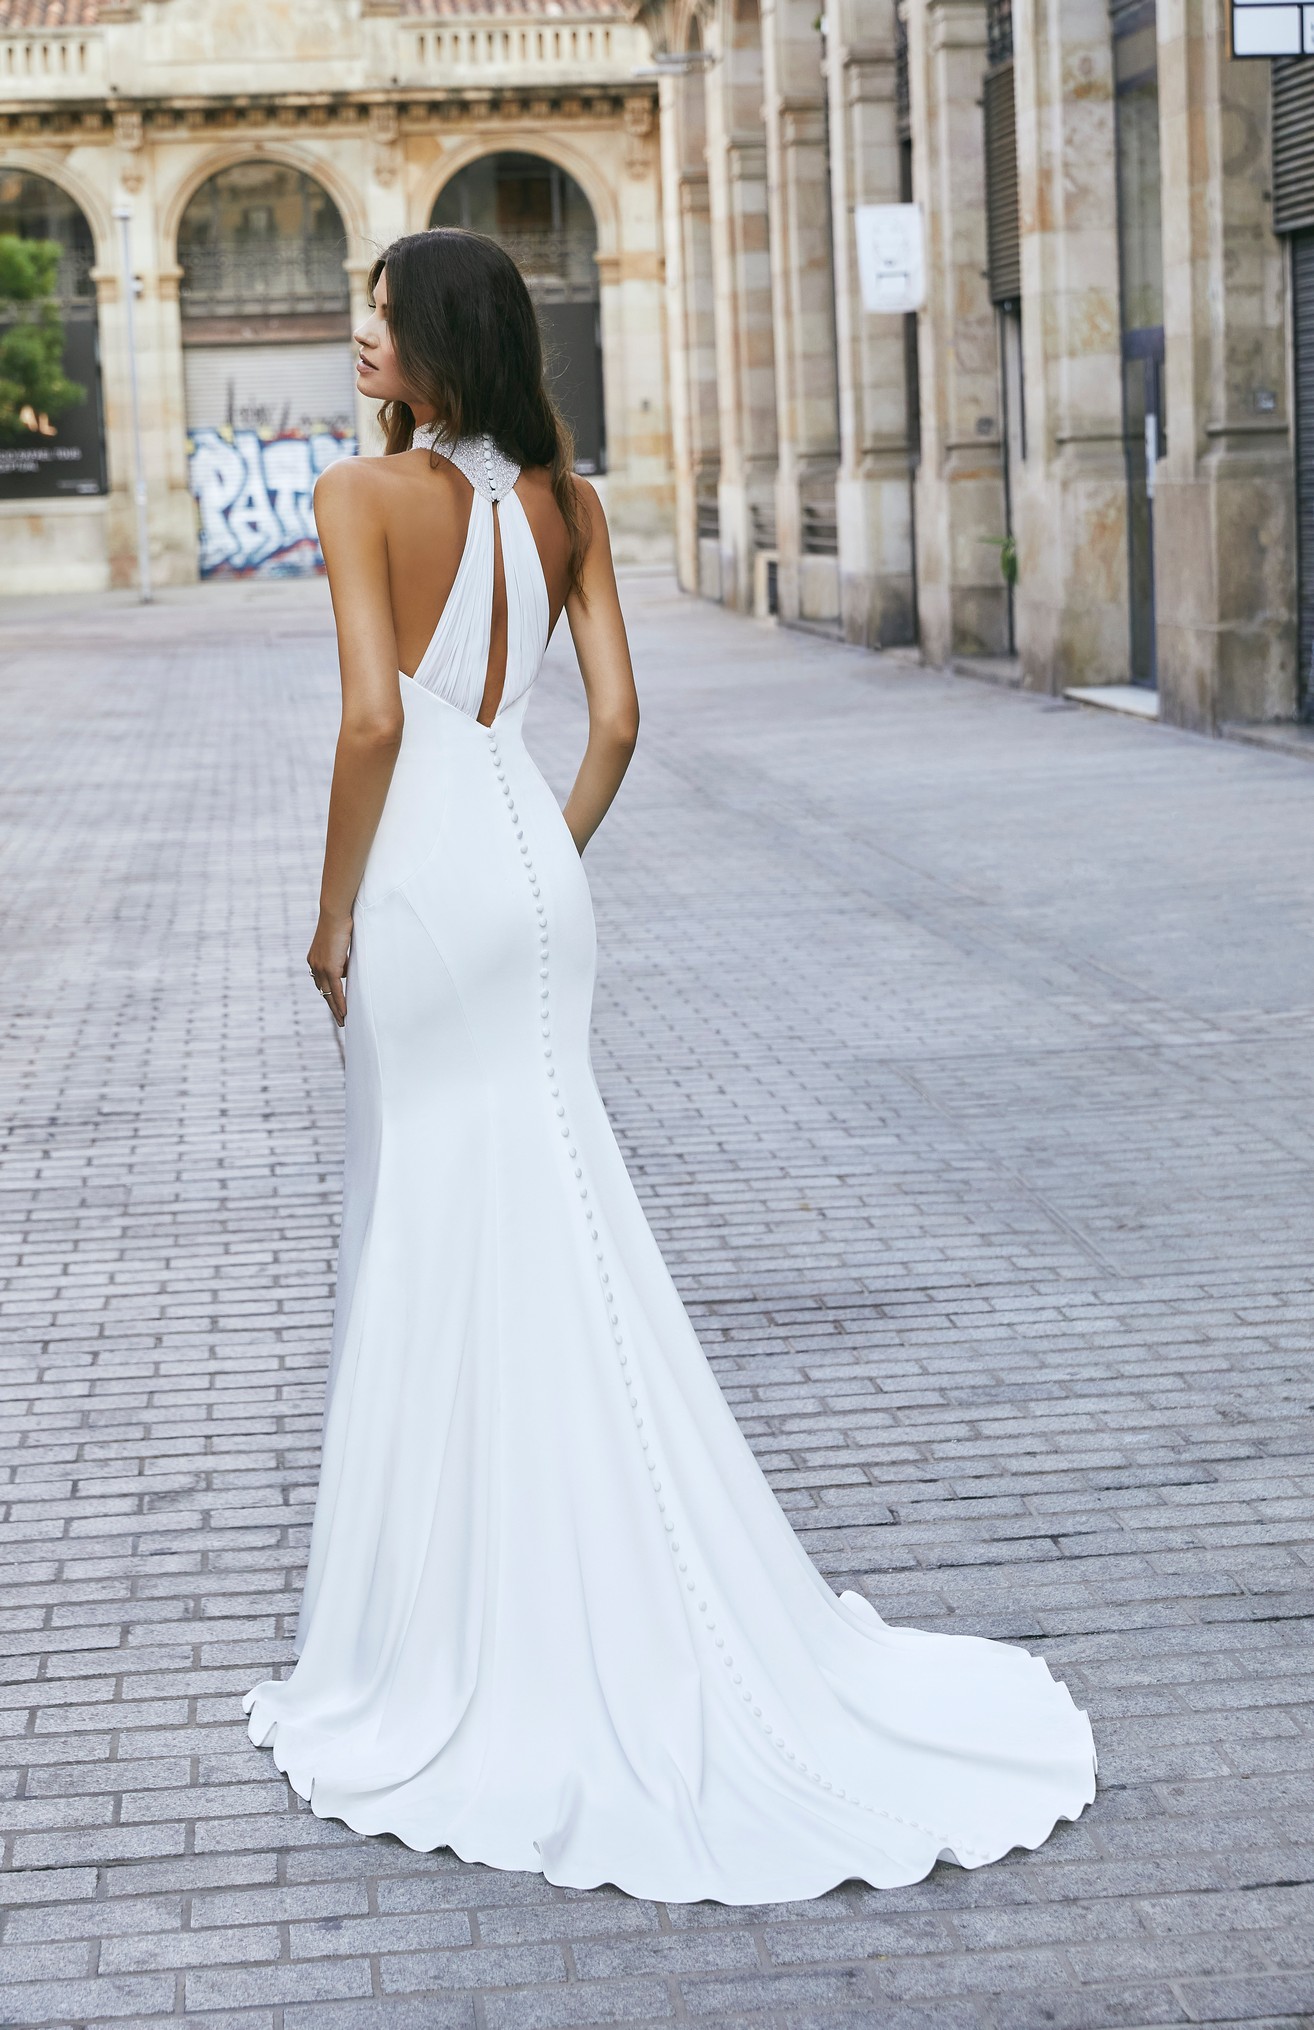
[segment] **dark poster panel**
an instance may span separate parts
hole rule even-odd
[[[26,434],[19,443],[0,443],[0,499],[17,500],[103,494],[107,489],[97,332],[94,315],[71,313],[64,307],[64,374],[85,389],[84,400]],[[8,321],[0,324],[0,334],[12,327]]]
[[[596,302],[539,302],[536,307],[544,349],[547,378],[553,394],[575,438],[576,470],[587,476],[606,470],[601,362],[598,332],[599,309]]]

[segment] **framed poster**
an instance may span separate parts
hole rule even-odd
[[[94,307],[66,305],[61,306],[64,335],[63,370],[68,379],[84,387],[83,398],[54,419],[23,411],[23,434],[16,440],[0,441],[0,500],[35,500],[106,493],[107,485],[97,324]],[[0,335],[12,328],[11,320],[0,323]]]

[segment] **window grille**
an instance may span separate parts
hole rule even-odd
[[[180,307],[183,320],[348,315],[349,299],[344,263],[346,244],[342,220],[328,194],[310,177],[283,165],[252,161],[220,172],[203,185],[186,209],[179,232]]]
[[[803,502],[802,507],[802,550],[805,555],[822,556],[837,556],[838,550],[836,505],[833,500],[826,502]]]
[[[987,0],[987,58],[991,67],[1011,61],[1013,54],[1012,0]]]

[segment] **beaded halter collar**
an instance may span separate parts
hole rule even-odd
[[[435,449],[459,469],[475,490],[494,505],[513,488],[521,468],[502,453],[489,433],[465,436],[454,441],[446,439],[436,425],[420,425],[413,432],[412,449]]]

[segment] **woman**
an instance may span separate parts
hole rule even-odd
[[[921,1879],[942,1855],[970,1868],[1042,1840],[1095,1795],[1090,1722],[1040,1660],[1011,1645],[889,1627],[858,1594],[832,1595],[793,1535],[712,1377],[637,1202],[596,1090],[587,1046],[596,943],[582,852],[616,795],[637,736],[638,709],[602,510],[593,489],[570,474],[570,444],[546,390],[534,311],[517,269],[491,240],[443,229],[398,239],[373,268],[372,313],[357,332],[360,390],[381,402],[389,456],[335,464],[318,481],[316,509],[338,628],[343,702],[312,975],[345,1031],[347,1074],[345,1201],[321,1477],[292,1676],[249,1693],[250,1731],[320,1815],[577,1888],[609,1882],[643,1897],[749,1904],[811,1897],[852,1876],[881,1887]],[[566,611],[589,705],[587,750],[563,813],[524,748],[521,721],[553,626]]]

